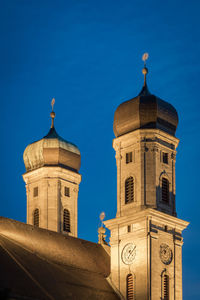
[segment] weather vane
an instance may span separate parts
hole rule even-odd
[[[54,106],[55,102],[55,98],[53,98],[51,102],[52,110],[53,111]]]
[[[148,53],[144,53],[142,57],[142,59],[144,62],[144,67],[146,67],[146,62],[149,57],[149,54]]]

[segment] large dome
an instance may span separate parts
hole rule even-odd
[[[138,96],[134,98],[119,105],[115,112],[113,128],[115,136],[118,137],[132,131],[139,129],[152,129],[156,128],[164,131],[174,136],[175,134],[178,123],[178,115],[174,107],[170,104],[150,93],[147,87],[146,79],[142,90]]]
[[[60,166],[68,168],[78,172],[79,168],[80,170],[81,157],[79,149],[75,145],[71,143],[66,141],[58,135],[55,129],[53,120],[55,116],[54,112],[51,113],[52,120],[52,124],[51,128],[49,132],[45,137],[40,140],[28,145],[25,150],[23,156],[25,166],[27,171],[30,171],[39,168],[43,166]]]

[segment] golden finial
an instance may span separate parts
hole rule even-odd
[[[144,62],[144,69],[143,67],[142,72],[144,76],[144,86],[146,86],[146,76],[148,72],[148,70],[146,66],[146,62],[149,56],[149,54],[148,53],[144,53],[142,57],[142,59]]]
[[[55,102],[55,98],[53,98],[51,102],[52,109],[52,113],[51,111],[50,115],[52,119],[51,128],[54,128],[54,124],[55,112],[53,110]]]

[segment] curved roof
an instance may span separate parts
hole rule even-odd
[[[162,130],[174,136],[177,127],[178,121],[178,115],[174,107],[170,104],[154,95],[151,94],[148,90],[146,83],[138,96],[119,105],[115,112],[113,128],[115,136],[117,137],[132,131],[139,129],[153,128],[157,128]]]
[[[35,142],[28,145],[25,150],[23,156],[25,166],[27,171],[33,170],[43,166],[50,165],[61,165],[77,171],[80,169],[80,158],[81,160],[80,152],[77,146],[65,140],[57,134],[56,129],[55,131],[54,125],[49,131],[47,135],[40,140]]]
[[[100,244],[90,242],[77,238],[62,235],[62,234],[39,228],[6,218],[0,217],[0,257],[1,261],[0,278],[0,296],[2,292],[10,299],[33,299],[41,300],[52,299],[56,300],[73,299],[91,299],[112,300],[119,299],[105,278],[110,274],[110,257]]]
[[[52,129],[51,127],[47,135],[42,139],[44,142],[44,147],[54,148],[55,147],[60,147],[66,150],[70,151],[79,155],[80,155],[80,152],[78,148],[75,144],[72,143],[67,141],[58,135],[54,127]]]

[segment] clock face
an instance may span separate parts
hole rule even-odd
[[[133,243],[130,243],[126,244],[122,251],[122,261],[126,264],[131,264],[135,258],[136,254],[136,247]]]
[[[160,245],[160,258],[163,263],[167,265],[169,265],[171,263],[173,256],[172,250],[171,249],[168,245],[163,243],[163,244]]]

